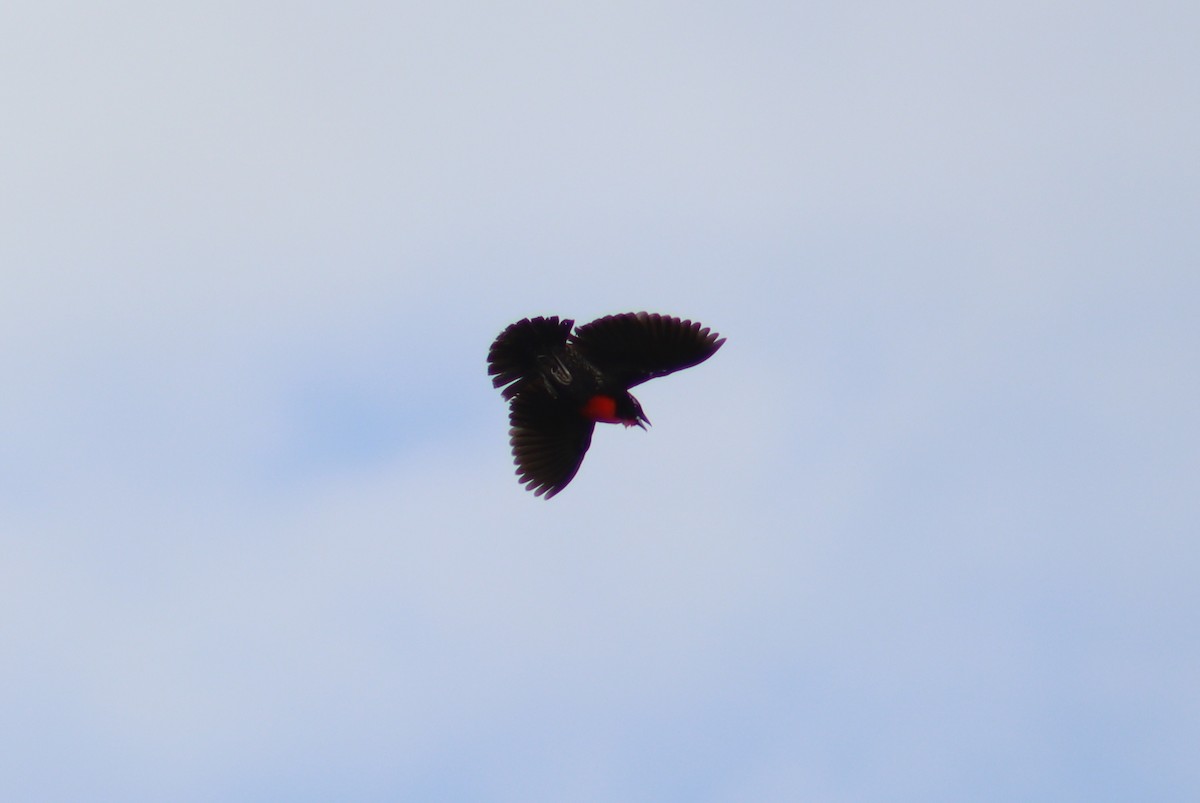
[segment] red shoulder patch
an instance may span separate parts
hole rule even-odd
[[[584,416],[594,421],[606,423],[622,423],[621,419],[617,417],[616,408],[616,400],[612,397],[598,394],[590,397],[581,410]]]

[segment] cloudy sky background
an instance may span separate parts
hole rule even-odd
[[[6,800],[931,801],[1196,800],[1200,795],[1200,316],[1200,9],[1188,2],[645,3],[58,3],[17,1],[0,10],[0,272],[0,797]],[[504,325],[529,314],[590,318],[641,308],[699,319],[730,339],[711,362],[641,389],[651,432],[602,428],[575,483],[549,503],[522,492],[511,471],[505,406],[485,377],[485,349]]]

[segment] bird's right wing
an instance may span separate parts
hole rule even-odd
[[[719,349],[725,340],[697,322],[652,313],[640,312],[606,316],[578,328],[572,339],[573,345],[584,357],[606,373],[628,387],[695,365],[707,359]]]
[[[510,439],[519,481],[535,494],[549,499],[563,489],[575,476],[590,444],[595,424],[536,385],[532,385],[512,398],[510,405]]]

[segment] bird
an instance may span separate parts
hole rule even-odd
[[[535,495],[548,500],[564,489],[577,474],[598,422],[645,428],[650,422],[629,389],[640,384],[704,362],[724,344],[726,339],[697,322],[655,313],[640,312],[609,315],[573,329],[575,321],[554,316],[525,318],[506,327],[491,345],[488,355],[488,374],[509,404],[510,440],[518,481]]]

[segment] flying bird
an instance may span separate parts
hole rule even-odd
[[[589,447],[596,422],[644,427],[650,422],[629,389],[648,380],[699,364],[713,355],[726,341],[699,323],[657,314],[641,312],[606,316],[572,330],[575,321],[553,317],[526,318],[507,327],[494,341],[488,353],[489,374],[510,406],[510,441],[520,484],[547,500],[562,490],[575,476]]]

